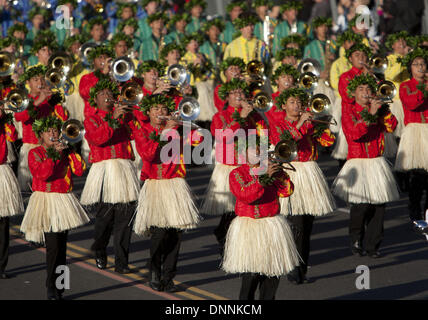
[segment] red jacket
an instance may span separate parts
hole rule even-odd
[[[339,79],[338,88],[339,93],[342,99],[342,109],[344,105],[345,104],[354,102],[354,98],[348,95],[347,88],[350,81],[354,78],[362,73],[362,68],[361,70],[356,68],[357,67],[352,67],[351,69],[341,75]]]
[[[170,161],[169,162],[161,161],[161,147],[157,141],[150,136],[154,134],[159,137],[163,129],[154,128],[149,122],[144,122],[138,130],[135,130],[134,134],[137,152],[139,153],[143,161],[143,165],[140,178],[143,181],[147,179],[171,179],[179,177],[184,178],[186,174],[186,170],[183,155],[183,142],[181,136],[172,136],[172,139],[176,139],[180,140],[180,150],[179,154],[171,154]],[[190,136],[186,137],[185,143],[196,145],[203,139],[198,133],[195,140],[190,140]],[[195,138],[194,131],[191,131],[192,138]],[[176,130],[180,130],[179,128],[175,128]]]
[[[13,124],[3,123],[2,122],[4,115],[0,118],[0,165],[2,165],[7,162],[8,149],[7,145],[7,141],[12,142],[16,141],[17,137],[17,133],[14,125]]]
[[[237,129],[244,129],[247,137],[250,129],[256,129],[258,132],[262,129],[267,129],[265,122],[258,112],[253,111],[248,117],[243,127],[231,116],[235,111],[240,112],[242,108],[234,108],[229,105],[226,109],[216,113],[213,118],[211,125],[211,132],[213,137],[215,137],[216,145],[216,161],[227,165],[231,165],[235,166],[238,165],[238,154],[235,145],[234,138]],[[217,129],[220,134],[215,134]],[[223,130],[231,129],[227,132]]]
[[[277,107],[276,99],[280,94],[280,92],[278,91],[272,94],[272,99],[274,103],[274,104],[271,109],[267,112],[265,113],[270,125],[273,121],[274,123],[278,117],[281,119],[285,117],[286,116],[286,112],[285,111],[281,109],[281,106]]]
[[[130,142],[132,139],[133,122],[134,118],[131,114],[127,113],[124,119],[120,117],[120,127],[114,130],[105,119],[108,113],[97,108],[95,113],[85,118],[84,122],[85,132],[86,130],[85,137],[87,140],[90,148],[89,161],[94,163],[110,159],[129,159],[134,160],[134,156]]]
[[[423,93],[417,88],[418,82],[413,78],[400,84],[399,95],[403,106],[404,112],[404,124],[406,125],[410,123],[428,123],[428,99],[425,99]]]
[[[274,216],[280,213],[279,197],[289,197],[293,192],[294,186],[291,180],[283,172],[276,174],[276,179],[271,185],[263,186],[259,183],[258,175],[251,175],[250,168],[247,164],[244,164],[235,169],[230,173],[229,178],[230,190],[236,198],[235,211],[235,215],[243,217],[249,217],[255,219]]]
[[[223,110],[224,106],[226,103],[226,101],[221,99],[219,96],[218,92],[222,84],[218,84],[220,85],[217,85],[214,91],[214,104],[216,108],[217,108],[219,112]]]
[[[317,142],[322,146],[327,147],[333,145],[335,137],[327,127],[321,134],[314,136],[316,127],[312,122],[306,121],[298,130],[296,127],[297,121],[292,122],[284,118],[280,119],[279,116],[274,123],[270,123],[269,137],[271,144],[276,145],[281,139],[281,134],[285,131],[289,132],[294,140],[297,142],[298,158],[296,161],[304,162],[309,161],[314,161],[318,159]]]
[[[23,143],[38,144],[38,139],[34,133],[32,129],[32,124],[36,119],[31,118],[27,110],[22,111],[24,112],[14,113],[16,121],[21,121],[23,129]],[[67,111],[62,105],[58,104],[53,107],[48,103],[48,100],[44,100],[40,105],[33,107],[38,113],[38,118],[41,118],[51,116],[55,116],[59,119],[63,121],[67,120],[69,116]],[[37,100],[38,96],[33,96],[29,95],[29,98],[33,99],[34,101]]]
[[[48,157],[46,149],[42,146],[40,146],[30,150],[28,160],[29,168],[33,177],[32,186],[33,191],[65,193],[71,192],[73,187],[71,172],[78,176],[82,175],[86,168],[86,164],[79,154],[73,152],[69,154],[63,150],[60,160],[54,160]]]
[[[345,105],[342,114],[342,126],[348,145],[348,155],[347,159],[360,158],[375,158],[383,155],[384,149],[384,132],[393,132],[397,125],[397,121],[394,115],[389,111],[385,116],[379,117],[377,122],[373,124],[366,123],[362,118],[361,113],[365,108],[356,103],[355,103]]]

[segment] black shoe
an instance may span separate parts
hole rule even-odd
[[[52,290],[48,289],[47,294],[47,300],[63,300],[62,295],[62,293],[57,290]]]
[[[370,258],[377,259],[382,257],[383,256],[379,253],[381,252],[376,251],[374,252],[368,253],[368,255]]]
[[[10,277],[4,272],[0,272],[0,279],[9,279]]]
[[[303,280],[300,274],[299,266],[287,274],[287,280],[293,284],[298,285],[303,283]]]
[[[162,283],[161,283],[160,279],[160,275],[159,275],[152,271],[151,274],[149,285],[153,290],[159,291],[163,291]]]
[[[359,255],[360,257],[365,255],[366,254],[365,252],[359,243],[360,242],[355,242],[351,247],[352,254],[355,255]]]
[[[125,267],[115,267],[115,272],[122,274],[127,274],[131,273],[131,269],[127,266]]]
[[[105,269],[107,265],[106,259],[104,258],[95,258],[96,266],[100,269]]]
[[[171,280],[167,282],[164,286],[164,291],[170,293],[174,293],[179,291],[179,288],[174,284],[173,280]]]

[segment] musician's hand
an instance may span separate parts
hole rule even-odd
[[[192,95],[193,91],[192,87],[189,85],[187,85],[183,87],[183,94],[186,95]]]
[[[103,67],[101,71],[104,74],[108,74],[110,71],[110,67],[112,60],[112,58],[110,57],[106,59],[105,59],[103,63],[102,62]]]
[[[167,120],[165,128],[165,130],[168,129],[172,129],[176,127],[181,125],[182,124],[178,121],[171,119],[172,120]]]
[[[373,115],[377,113],[378,109],[382,106],[383,102],[378,98],[375,98],[371,99],[371,104],[369,112]]]
[[[5,107],[3,103],[0,101],[0,118],[3,116],[4,112],[4,107]]]
[[[66,150],[67,146],[63,144],[58,141],[55,141],[54,144],[54,149],[58,152],[62,152],[65,148]]]
[[[119,105],[115,104],[115,107],[113,113],[113,118],[116,119],[117,119],[126,113],[127,113],[128,109],[127,111],[128,106],[124,105]]]
[[[297,129],[301,129],[299,128],[308,120],[312,119],[313,115],[311,112],[309,112],[305,111],[304,113],[303,111],[298,122],[296,126]]]
[[[242,100],[241,103],[242,108],[240,112],[240,117],[243,118],[247,118],[247,117],[253,110],[254,109],[252,105],[249,104],[246,100]]]
[[[34,105],[38,106],[39,105],[44,101],[52,96],[52,91],[46,87],[43,87],[40,91],[39,97],[35,100]]]
[[[281,172],[283,170],[281,165],[282,164],[270,161],[268,163],[267,174],[271,177],[277,173],[277,172]]]
[[[157,80],[156,85],[157,87],[153,93],[154,94],[160,94],[166,92],[168,92],[171,88],[172,87],[169,81],[159,80]]]

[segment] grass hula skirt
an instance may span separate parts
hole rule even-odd
[[[233,212],[235,208],[236,199],[230,190],[229,181],[229,175],[231,171],[238,167],[237,166],[225,165],[218,162],[215,165],[208,187],[205,198],[200,210],[203,213],[207,215],[221,215],[227,212]]]
[[[100,202],[116,204],[117,203],[126,203],[138,200],[139,182],[135,167],[131,160],[125,159],[109,159],[97,163],[93,163],[89,172],[81,197],[81,201],[82,205],[92,205]]]
[[[152,179],[146,180],[140,192],[136,216],[134,226],[134,232],[139,235],[144,234],[152,225],[160,228],[172,228],[184,230],[189,229],[194,229],[200,221],[200,217],[192,196],[191,191],[186,181],[182,178],[175,178],[171,179]]]
[[[31,190],[32,181],[32,177],[28,164],[28,158],[29,152],[30,150],[39,146],[40,145],[36,144],[23,143],[23,144],[20,150],[18,169],[18,179],[19,185],[22,191],[27,191]]]
[[[237,217],[232,221],[227,234],[223,259],[221,267],[226,273],[255,273],[265,275],[271,277],[285,275],[299,265],[299,255],[296,248],[291,230],[284,216],[276,215],[276,216],[257,219],[246,217]]]
[[[198,95],[198,101],[201,107],[200,109],[200,113],[197,119],[199,121],[211,121],[217,110],[215,106],[213,97],[214,93],[213,82],[210,80],[206,81],[194,83],[197,89]]]
[[[7,217],[16,215],[24,213],[24,207],[22,198],[21,193],[17,179],[11,167],[7,164],[2,164],[4,165],[0,165],[0,217]]]
[[[423,169],[428,171],[428,124],[424,123],[409,123],[404,127],[399,146],[395,163],[395,170],[400,171],[406,171],[414,169]]]
[[[280,198],[281,214],[288,215],[303,215],[307,214],[315,216],[322,216],[328,214],[336,209],[336,203],[329,189],[328,185],[322,172],[318,165],[315,161],[309,161],[305,162],[292,162],[292,165],[295,167],[296,171],[287,171],[294,186],[294,192],[290,197]],[[291,203],[292,212],[289,212],[289,203]]]
[[[347,161],[333,183],[332,188],[334,194],[348,203],[352,203],[356,204],[360,203],[381,204],[398,200],[399,194],[394,177],[390,168],[384,157],[378,157],[376,158],[364,159],[360,158],[352,159],[347,160]]]
[[[31,196],[21,226],[21,230],[25,235],[26,240],[38,243],[44,243],[44,232],[61,232],[73,229],[83,225],[90,221],[86,213],[73,193],[52,193],[35,191]]]

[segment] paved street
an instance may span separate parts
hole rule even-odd
[[[342,201],[337,201],[338,209],[330,215],[315,220],[312,237],[309,276],[314,282],[298,286],[290,284],[284,277],[281,281],[277,294],[278,300],[293,299],[428,299],[428,242],[412,230],[407,211],[407,194],[401,194],[401,200],[388,205],[385,220],[385,238],[381,248],[384,257],[374,260],[367,257],[355,257],[350,254],[348,235],[348,222],[349,210]],[[236,275],[226,274],[218,268],[220,263],[217,244],[212,232],[221,217],[207,217],[197,229],[184,234],[179,259],[176,281],[182,291],[172,294],[155,292],[148,286],[146,265],[149,255],[149,239],[133,235],[130,256],[130,266],[134,272],[128,275],[121,275],[114,272],[114,264],[112,242],[108,250],[109,256],[108,270],[100,270],[96,268],[89,251],[93,235],[93,219],[89,225],[70,232],[68,246],[68,264],[70,268],[70,289],[63,294],[66,299],[81,299],[86,300],[103,299],[132,300],[175,299],[184,300],[237,299],[240,286],[240,278]],[[25,241],[19,231],[21,216],[12,220],[10,257],[7,271],[13,278],[6,280],[0,280],[0,299],[45,299],[45,253],[43,248],[35,248]],[[199,204],[203,197],[212,171],[212,166],[190,167],[187,179],[197,197]],[[367,265],[370,271],[370,290],[357,290],[355,283],[359,274],[355,273],[358,265]],[[320,165],[330,185],[338,172],[337,162],[322,154]],[[75,180],[75,192],[80,196],[85,177]]]

